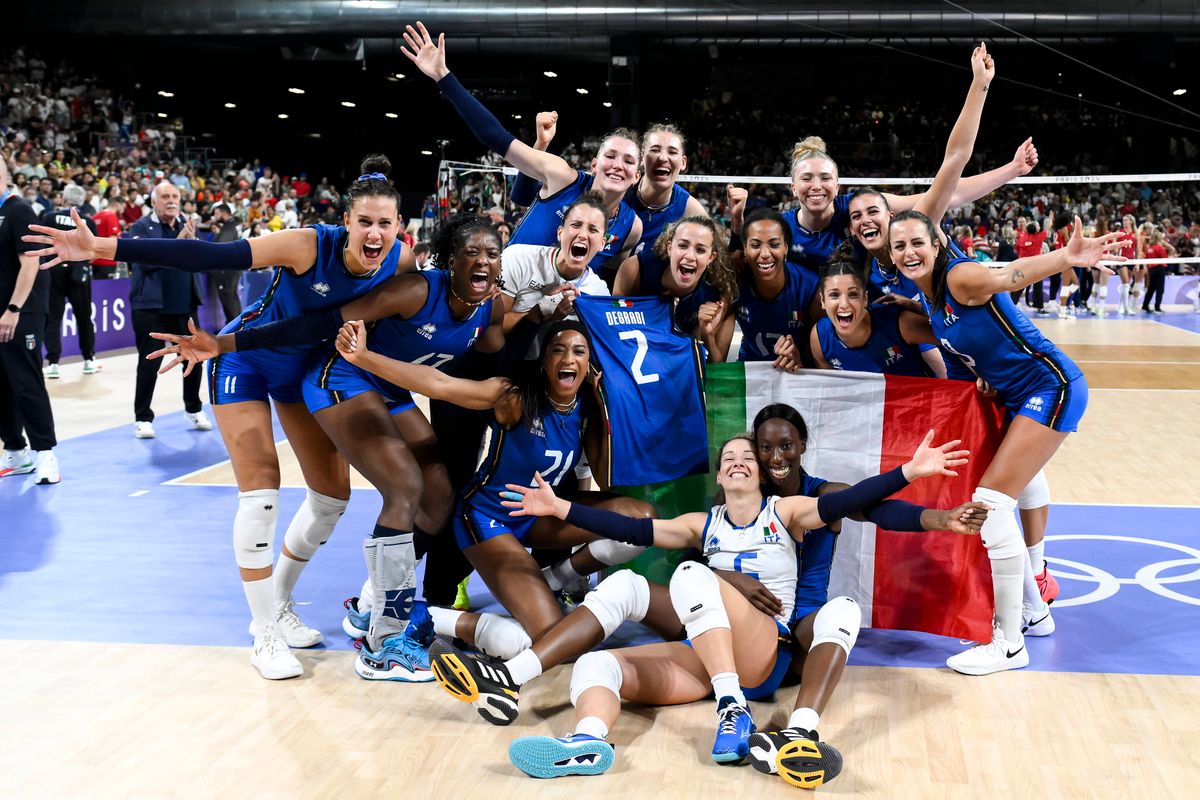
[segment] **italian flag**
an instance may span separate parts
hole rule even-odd
[[[808,446],[802,462],[807,473],[835,482],[853,483],[905,463],[930,428],[936,430],[935,444],[958,438],[971,453],[969,465],[958,468],[959,477],[927,477],[907,487],[896,498],[931,507],[950,508],[968,500],[1000,443],[1003,411],[995,402],[978,394],[973,383],[838,371],[810,370],[790,374],[774,369],[769,362],[711,364],[706,380],[708,439],[712,458],[722,441],[750,429],[756,413],[770,403],[787,403],[799,411],[808,425]],[[979,537],[940,532],[894,532],[846,519],[838,540],[828,595],[850,595],[864,607],[864,623],[873,627],[921,631],[977,641],[990,641],[993,604],[988,558]],[[661,517],[710,507],[715,487],[710,473],[649,488],[643,496],[657,504]]]

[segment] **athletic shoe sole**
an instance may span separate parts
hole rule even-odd
[[[954,667],[947,662],[948,666],[955,671],[965,675],[980,676],[991,674],[998,672],[1023,668],[1029,665],[1029,657],[1027,649],[1023,647],[1019,652],[997,663],[982,665],[974,665]]]
[[[754,769],[764,774],[772,775],[777,774],[776,760],[779,748],[767,732],[757,732],[748,739],[749,749],[748,757],[751,765]]]
[[[269,668],[260,663],[255,652],[251,657],[251,663],[259,672],[263,678],[270,680],[283,680],[298,677],[303,674],[303,668],[297,660],[294,666],[289,666],[286,668]]]
[[[790,742],[779,750],[776,760],[776,766],[779,776],[788,784],[799,788],[812,789],[828,783],[839,775],[843,767],[843,757],[837,749],[827,744],[806,739],[801,739]]]
[[[1029,620],[1023,627],[1022,633],[1027,636],[1042,637],[1048,636],[1054,633],[1056,628],[1055,622],[1048,609],[1044,616],[1035,622]]]
[[[365,663],[361,653],[355,661],[355,670],[359,677],[366,680],[419,683],[432,682],[435,678],[433,672],[422,670],[411,670],[396,662],[392,662],[387,669],[377,668]]]
[[[482,692],[470,669],[450,645],[440,639],[436,639],[429,648],[431,668],[435,679],[444,691],[456,700],[471,704],[484,719],[493,725],[508,726],[518,717],[518,696],[507,697],[498,693]]]
[[[550,737],[534,736],[515,739],[510,745],[508,752],[511,763],[527,775],[538,778],[553,778],[574,775],[596,775],[606,772],[612,765],[615,759],[615,749],[605,742],[600,741],[569,745]]]
[[[0,470],[0,477],[14,476],[28,474],[35,472],[36,467],[33,463],[26,466],[11,468],[3,470]]]

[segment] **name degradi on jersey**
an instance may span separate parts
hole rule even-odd
[[[786,624],[791,618],[795,602],[797,581],[797,544],[775,511],[775,505],[780,497],[772,496],[764,499],[762,508],[756,519],[748,525],[740,527],[731,523],[727,517],[725,505],[716,506],[711,510],[703,532],[702,549],[710,567],[715,570],[735,571],[758,579],[783,605],[783,610],[776,618]]]

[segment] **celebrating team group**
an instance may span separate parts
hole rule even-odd
[[[981,536],[990,563],[995,606],[993,638],[948,659],[948,667],[971,676],[1027,666],[1025,638],[1054,632],[1049,606],[1059,591],[1041,556],[1049,494],[1042,469],[1084,414],[1088,388],[1080,369],[1015,308],[1009,294],[1069,269],[1119,260],[1119,233],[1087,238],[1077,220],[1066,248],[1000,265],[969,261],[939,227],[946,210],[986,195],[1037,165],[1032,139],[1021,144],[1010,164],[965,178],[995,65],[982,44],[971,53],[972,79],[936,177],[924,194],[839,193],[837,164],[816,136],[799,142],[792,157],[793,209],[748,211],[746,190],[730,187],[731,231],[723,231],[676,180],[686,165],[684,136],[670,124],[608,134],[586,172],[514,136],[448,71],[445,38],[408,26],[405,53],[438,87],[479,141],[521,172],[513,192],[530,206],[509,238],[482,217],[454,216],[435,233],[433,269],[420,269],[398,237],[399,200],[381,155],[365,159],[342,225],[320,225],[224,244],[168,239],[96,239],[81,222],[70,232],[30,226],[49,263],[107,258],[194,271],[274,268],[268,290],[220,333],[162,334],[164,368],[207,369],[209,394],[239,489],[232,541],[251,615],[252,663],[266,679],[297,677],[304,669],[291,651],[323,640],[298,616],[291,596],[301,573],[331,535],[350,498],[350,465],[379,490],[384,504],[363,543],[367,579],[342,624],[361,643],[355,670],[364,680],[436,681],[494,725],[508,725],[518,716],[521,687],[556,665],[575,659],[569,688],[576,724],[564,737],[519,737],[508,748],[513,765],[536,777],[603,773],[616,759],[609,737],[625,701],[665,705],[715,698],[714,762],[750,764],[795,786],[814,789],[842,771],[842,755],[816,732],[863,622],[854,599],[827,596],[836,538],[844,516],[900,531],[944,531]],[[798,410],[780,403],[758,410],[752,430],[721,444],[714,465],[719,506],[661,520],[652,505],[609,490],[697,472],[692,453],[706,453],[702,364],[727,360],[740,329],[739,361],[770,361],[780,370],[834,369],[971,381],[1007,408],[1004,437],[970,497],[953,509],[932,509],[888,498],[913,480],[955,473],[970,457],[971,442],[937,442],[931,430],[905,465],[847,486],[807,474],[802,465],[809,429]],[[272,431],[271,401],[308,487],[275,560],[280,472]],[[799,683],[792,714],[780,731],[757,731],[747,702]],[[689,551],[664,587],[620,566],[650,546]],[[508,615],[454,609],[455,586],[475,571]],[[642,623],[663,641],[621,649],[595,649],[628,620]],[[605,572],[576,608],[565,616],[556,592],[589,588],[592,573]],[[430,398],[428,417],[414,404],[413,393]]]

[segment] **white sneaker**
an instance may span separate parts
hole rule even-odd
[[[21,450],[5,450],[0,459],[0,477],[27,474],[34,471],[36,467],[30,450],[26,448]]]
[[[155,432],[151,422],[143,421],[136,421],[134,425],[134,437],[140,439],[148,439],[155,438]]]
[[[1042,637],[1051,635],[1055,630],[1055,623],[1050,611],[1049,604],[1043,603],[1040,609],[1035,609],[1026,601],[1023,605],[1023,618],[1022,629],[1023,635],[1028,636]]]
[[[50,485],[57,484],[62,480],[56,456],[52,450],[37,451],[36,464],[36,483],[40,485]]]
[[[98,363],[95,359],[86,359],[83,363],[82,374],[94,374],[104,367],[103,365]]]
[[[45,378],[50,379],[56,379],[60,378],[60,373],[58,364],[54,363],[51,363],[43,370]]]
[[[290,600],[277,608],[277,613],[275,623],[277,629],[282,632],[289,647],[296,648],[306,648],[315,646],[323,641],[323,634],[318,630],[307,626],[294,611],[294,603]]]
[[[999,627],[994,627],[992,641],[987,644],[980,644],[947,659],[947,666],[961,674],[981,676],[1000,671],[1023,668],[1029,664],[1029,656],[1022,636],[1020,641],[1012,643],[1006,641]]]
[[[1058,319],[1068,319],[1070,318],[1068,310],[1065,305],[1060,305],[1058,309],[1057,316]]]
[[[274,627],[255,637],[251,664],[258,669],[263,678],[271,680],[279,680],[297,677],[303,674],[303,669],[299,661],[291,654],[283,634]]]
[[[185,416],[194,430],[203,431],[211,431],[213,426],[206,414],[202,410],[194,413],[186,413]]]

